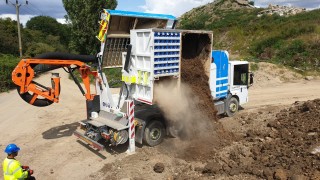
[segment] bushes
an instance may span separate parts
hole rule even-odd
[[[186,29],[194,30],[197,29],[205,29],[206,21],[207,20],[211,17],[206,14],[200,14],[198,15],[191,20],[189,19],[182,19],[181,22],[181,26],[182,26]]]
[[[286,58],[291,58],[295,55],[303,53],[305,53],[306,47],[306,46],[302,40],[293,40],[292,42],[279,53],[279,56],[284,58],[288,57]]]
[[[4,92],[9,90],[10,89],[15,87],[11,79],[11,73],[18,63],[20,59],[10,55],[4,55],[0,54],[0,92]]]
[[[54,52],[55,50],[55,48],[45,43],[34,43],[30,45],[27,49],[26,54],[29,56],[33,57],[40,54],[50,52]]]
[[[251,51],[252,55],[256,56],[260,56],[267,48],[270,48],[274,46],[279,43],[280,39],[277,37],[270,37],[260,41],[253,45],[253,47]]]

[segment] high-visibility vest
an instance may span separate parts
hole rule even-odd
[[[21,166],[20,162],[14,159],[10,159],[6,158],[3,162],[3,166],[4,180],[17,180],[26,179],[28,176],[28,172],[23,170]]]

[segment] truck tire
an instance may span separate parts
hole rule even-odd
[[[155,120],[148,123],[145,129],[144,134],[144,142],[148,145],[152,147],[157,145],[161,143],[163,140],[165,136],[165,128],[162,122],[158,121]]]
[[[227,103],[226,109],[226,113],[228,117],[230,117],[234,116],[234,114],[238,111],[239,107],[239,103],[237,99],[234,97],[233,97],[229,99]]]

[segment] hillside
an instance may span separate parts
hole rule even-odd
[[[266,61],[280,64],[297,69],[303,72],[308,71],[320,71],[320,53],[319,49],[320,45],[320,9],[304,12],[289,16],[281,16],[277,14],[269,15],[261,15],[261,12],[266,12],[267,9],[261,8],[255,8],[248,4],[241,4],[239,0],[218,0],[214,2],[194,9],[181,16],[179,26],[179,28],[186,29],[201,29],[213,31],[214,36],[213,49],[223,49],[228,50],[233,58],[260,61]]]

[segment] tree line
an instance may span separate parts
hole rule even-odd
[[[100,16],[99,15],[103,8],[111,9],[115,9],[117,5],[117,0],[111,0],[87,1],[83,0],[63,0],[63,3],[68,15],[66,15],[66,24],[59,23],[55,18],[47,16],[37,16],[32,18],[27,22],[25,27],[21,26],[22,41],[23,53],[25,57],[33,57],[41,53],[58,51],[61,52],[68,52],[80,54],[96,54],[99,48],[99,42],[95,37],[98,33],[99,27],[98,23]],[[19,55],[18,43],[17,22],[8,18],[0,19],[0,54],[7,54],[15,56]]]

